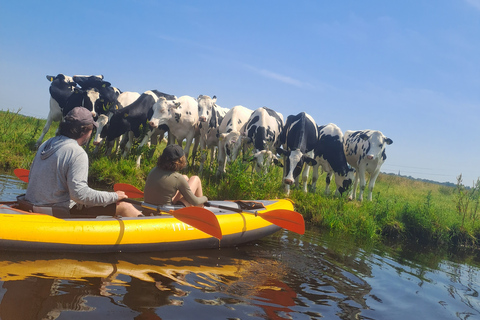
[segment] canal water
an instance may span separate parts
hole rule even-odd
[[[457,251],[453,253],[414,245],[397,244],[383,245],[363,245],[350,241],[341,235],[333,235],[308,227],[304,236],[282,231],[261,240],[238,247],[195,251],[141,253],[85,254],[18,252],[0,251],[0,320],[45,319],[137,319],[357,319],[480,319],[480,252]],[[10,175],[2,174],[0,178],[0,196],[3,201],[10,201],[25,190],[26,185]]]

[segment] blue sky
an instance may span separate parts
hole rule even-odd
[[[328,1],[226,1],[157,1],[153,0],[81,1],[2,1],[0,5],[0,109],[16,111],[20,108],[22,114],[46,118],[49,108],[48,75],[103,74],[106,80],[123,91],[144,91],[154,89],[179,96],[217,95],[217,104],[228,109],[238,104],[253,109],[264,106],[272,108],[286,116],[304,111],[310,114],[318,124],[336,123],[342,130],[377,129],[395,142],[387,148],[387,159],[381,171],[440,181],[456,182],[457,175],[463,174],[465,184],[471,186],[480,176],[479,114],[480,96],[480,0]]]

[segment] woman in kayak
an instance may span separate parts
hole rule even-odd
[[[162,154],[158,159],[157,164],[150,172],[147,177],[144,192],[144,201],[149,204],[160,205],[182,204],[185,206],[201,206],[208,201],[207,197],[203,196],[201,181],[198,176],[193,176],[189,178],[185,175],[180,174],[179,171],[186,167],[186,157],[181,147],[177,144],[167,145]]]

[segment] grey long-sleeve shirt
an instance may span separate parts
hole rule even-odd
[[[28,187],[27,188],[25,199],[37,206],[58,206],[72,208],[76,203],[86,206],[105,206],[109,204],[114,203],[118,200],[118,195],[114,192],[98,191],[89,187],[87,182],[89,165],[88,156],[83,148],[79,146],[76,140],[61,135],[52,138],[43,143],[40,147],[35,157],[30,170]]]

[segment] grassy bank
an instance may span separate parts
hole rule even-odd
[[[384,239],[403,239],[420,243],[450,246],[478,246],[480,238],[479,206],[479,185],[466,190],[460,178],[456,187],[449,187],[407,179],[402,177],[380,174],[375,187],[373,201],[360,202],[324,195],[324,175],[320,176],[316,193],[304,193],[299,190],[292,190],[290,197],[295,203],[296,210],[303,214],[308,224],[316,226],[327,231],[340,232],[359,241],[376,241]],[[261,199],[285,197],[281,181],[282,169],[274,166],[267,174],[258,174],[252,171],[251,163],[236,161],[228,167],[227,174],[221,178],[215,177],[216,163],[206,167],[201,176],[203,181],[204,193],[211,199]],[[166,143],[162,143],[158,146],[139,150],[134,148],[131,156],[127,159],[90,154],[90,183],[98,188],[110,190],[115,182],[130,183],[142,189],[146,176],[155,163]],[[46,121],[20,115],[20,112],[0,111],[0,165],[4,170],[11,171],[15,168],[29,168],[35,153],[33,146]],[[198,161],[187,170],[187,174],[197,174]],[[140,168],[136,168],[135,162],[138,154],[142,154],[143,158]],[[53,136],[58,125],[54,124],[46,138]]]

